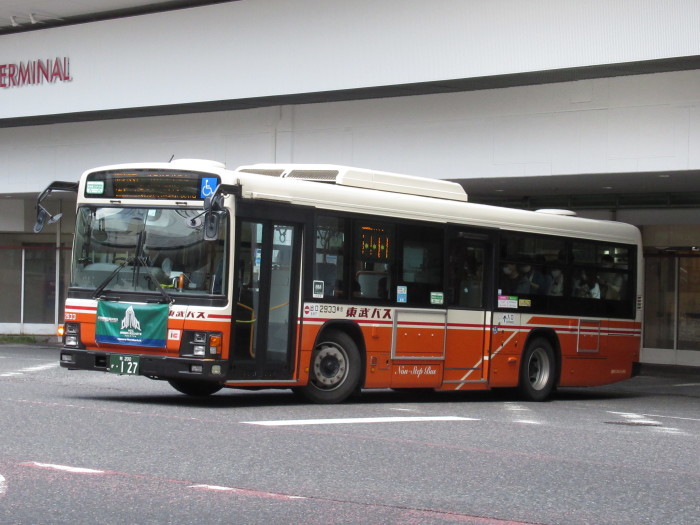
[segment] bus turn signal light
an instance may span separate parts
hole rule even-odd
[[[211,335],[209,339],[209,352],[211,355],[220,353],[221,341],[221,335]]]

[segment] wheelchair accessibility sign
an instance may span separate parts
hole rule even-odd
[[[205,198],[212,195],[218,185],[218,178],[214,177],[202,177],[200,185],[200,198],[204,199]]]

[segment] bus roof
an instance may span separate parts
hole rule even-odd
[[[414,195],[461,201],[467,201],[468,197],[462,186],[456,183],[448,181],[352,167],[327,164],[256,164],[238,168],[238,172],[252,173],[310,181],[333,183],[337,185]]]
[[[390,217],[459,224],[469,226],[605,240],[612,242],[639,244],[642,239],[637,227],[625,223],[582,218],[567,210],[550,210],[529,211],[467,202],[467,195],[459,185],[452,182],[339,166],[320,164],[257,164],[237,168],[234,173],[243,186],[243,195],[250,198],[283,201],[320,208]],[[458,186],[461,191],[452,190],[455,198],[433,196],[443,188],[448,195],[452,186]],[[336,184],[334,191],[328,191],[327,184]],[[392,198],[388,192],[396,194]]]
[[[477,227],[604,240],[612,242],[641,244],[641,236],[638,228],[625,223],[582,218],[567,210],[551,210],[529,211],[467,202],[467,194],[459,184],[448,181],[331,164],[257,164],[240,166],[234,170],[226,170],[223,164],[194,159],[184,159],[170,162],[127,164],[100,167],[85,172],[82,185],[86,174],[113,169],[166,169],[189,170],[220,175],[224,184],[241,184],[243,197],[291,203],[324,209],[374,215]],[[333,185],[334,189],[330,192],[328,185]]]

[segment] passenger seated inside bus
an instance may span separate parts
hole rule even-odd
[[[502,272],[500,282],[501,293],[505,295],[512,295],[516,296],[530,293],[530,283],[526,276],[520,273],[516,264],[512,263],[505,263],[502,268]]]
[[[384,299],[388,298],[387,274],[383,272],[359,271],[356,276],[356,279],[362,298]]]
[[[529,289],[527,293],[534,294],[546,294],[548,291],[548,282],[544,275],[540,272],[538,268],[528,263],[527,264],[519,265],[518,268],[519,272],[529,281]]]
[[[377,294],[378,298],[383,299],[389,299],[389,294],[387,277],[381,277],[377,283]]]
[[[620,300],[623,295],[624,278],[622,274],[613,270],[614,271],[602,271],[598,273],[598,279],[600,283],[605,289],[604,299]],[[606,254],[601,257],[601,268],[606,269],[611,269],[615,268],[614,259],[611,255]]]
[[[556,267],[547,272],[550,280],[550,283],[548,288],[547,295],[552,296],[563,296],[564,288],[564,276],[561,268],[556,268]]]
[[[582,268],[574,279],[572,296],[573,294],[574,297],[600,299],[604,296],[605,292],[601,287],[596,273],[591,270],[583,270]]]
[[[323,297],[332,297],[336,295],[336,286],[338,282],[337,275],[337,265],[330,263],[316,263],[316,279],[324,282]]]

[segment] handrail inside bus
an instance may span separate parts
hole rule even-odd
[[[251,331],[249,353],[251,357],[255,358],[255,352],[253,347],[255,324],[257,320],[255,317],[255,313],[254,308],[242,303],[237,302],[237,306],[242,308],[251,312],[251,320],[243,320],[235,319],[237,324],[251,324]],[[289,305],[288,301],[269,308],[269,312]]]

